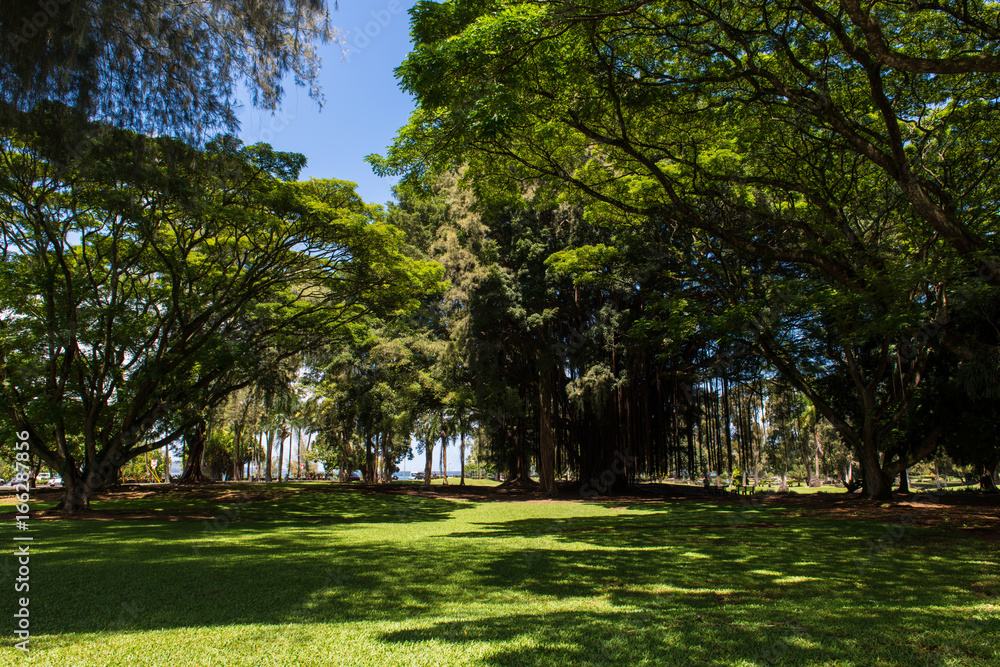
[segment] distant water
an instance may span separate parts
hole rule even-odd
[[[422,474],[423,470],[419,470],[415,471],[401,471],[397,473],[399,480],[410,480],[414,479],[414,474],[418,472]],[[174,469],[170,471],[171,477],[180,477],[184,471],[180,469]],[[448,471],[448,477],[450,478],[454,477],[457,478],[461,476],[461,470],[456,470],[454,471]],[[440,471],[433,471],[433,474],[440,475]],[[467,470],[467,475],[471,473]]]
[[[413,475],[416,473],[424,473],[420,470],[418,471],[402,471],[397,474],[400,479],[413,479]],[[461,477],[461,470],[457,470],[448,472],[448,477]],[[432,471],[432,475],[433,474],[441,475],[440,471]],[[467,476],[469,472],[467,469]]]

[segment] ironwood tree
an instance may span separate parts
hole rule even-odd
[[[217,129],[234,130],[237,122],[234,111],[237,87],[244,84],[251,94],[251,102],[261,108],[275,110],[283,94],[284,81],[290,75],[318,101],[323,99],[317,83],[320,61],[315,45],[336,38],[324,0],[283,0],[276,2],[252,2],[241,0],[214,0],[210,2],[70,0],[46,0],[39,2],[7,2],[0,6],[0,113],[30,110],[42,101],[59,101],[83,117],[137,130],[169,132],[200,136]]]

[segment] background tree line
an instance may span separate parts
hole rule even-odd
[[[494,368],[522,379],[546,373],[545,340],[568,340],[566,329],[602,341],[604,358],[574,369],[564,366],[501,406],[498,442],[520,461],[523,436],[535,428],[540,470],[551,460],[552,396],[553,381],[588,399],[599,419],[583,432],[598,441],[575,454],[584,478],[610,468],[612,454],[665,428],[651,416],[675,395],[656,380],[662,370],[705,383],[705,364],[766,377],[772,373],[804,395],[859,461],[865,495],[887,498],[892,479],[944,447],[977,461],[987,473],[995,469],[998,373],[996,205],[996,47],[989,6],[835,2],[770,5],[760,3],[470,2],[419,3],[413,14],[414,50],[396,73],[420,105],[386,157],[371,157],[377,170],[405,174],[412,183],[459,169],[488,217],[505,210],[534,219],[511,247],[508,269],[520,264],[516,291],[496,273],[493,297],[510,305],[503,323],[519,338],[516,359],[498,352]],[[556,229],[549,229],[537,258],[568,279],[546,283],[554,294],[571,289],[575,299],[546,303],[522,284],[538,220],[569,206],[592,236],[562,244]],[[637,453],[640,470],[654,470],[656,456]],[[503,248],[504,223],[488,239]]]

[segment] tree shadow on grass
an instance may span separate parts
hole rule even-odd
[[[780,535],[783,542],[794,542],[836,535],[842,539],[845,534],[844,522],[819,518],[789,518],[763,507],[692,503],[670,507],[659,505],[629,507],[634,511],[617,515],[544,518],[532,518],[476,523],[476,530],[450,533],[451,537],[481,538],[485,536],[500,538],[529,538],[550,537],[559,541],[584,542],[596,547],[636,547],[689,542],[730,542],[737,544],[760,541],[773,541],[773,535]],[[867,525],[859,523],[852,527],[860,528],[859,536],[877,532],[882,528],[874,524]]]
[[[263,521],[279,526],[286,524],[409,523],[448,520],[455,511],[464,507],[464,503],[431,496],[378,494],[361,489],[332,487],[327,489],[310,490],[291,497],[244,504],[240,517],[246,520]]]
[[[841,661],[846,650],[859,665],[858,642],[875,655],[881,645],[896,647],[886,664],[940,664],[916,660],[916,646],[948,645],[943,628],[957,622],[957,609],[970,603],[971,583],[993,576],[983,552],[942,541],[935,532],[913,528],[886,553],[866,558],[864,541],[885,527],[809,518],[765,528],[731,527],[720,508],[661,509],[610,516],[510,520],[481,524],[482,529],[411,540],[401,533],[419,523],[446,520],[461,505],[440,499],[364,496],[354,493],[286,500],[260,514],[267,523],[242,516],[213,532],[197,522],[167,524],[50,522],[39,528],[32,564],[32,628],[40,635],[104,631],[117,632],[246,624],[327,623],[402,621],[414,626],[384,635],[387,643],[441,639],[463,645],[471,640],[508,642],[486,664],[668,664],[677,655],[699,664],[732,664],[742,658],[761,664],[805,664]],[[581,610],[499,615],[497,607],[510,608],[511,599],[578,606]],[[981,637],[999,629],[987,623],[974,631]],[[336,521],[309,523],[331,511]],[[439,620],[457,615],[469,615],[468,621]],[[274,519],[271,510],[286,510],[284,519]],[[775,646],[788,646],[780,653],[765,653]]]
[[[497,649],[480,664],[508,667],[542,665],[719,665],[777,665],[868,664],[942,667],[959,657],[968,658],[970,654],[988,664],[989,651],[952,642],[929,648],[916,642],[901,641],[900,628],[932,628],[940,621],[919,610],[894,618],[892,624],[871,624],[865,617],[847,613],[834,625],[818,628],[806,618],[801,622],[772,621],[766,618],[732,620],[732,614],[690,613],[683,609],[665,606],[652,610],[606,612],[560,612],[540,614],[513,614],[446,621],[382,634],[381,641],[408,645],[410,650],[418,650],[421,642],[471,647],[474,643],[492,645]]]
[[[272,484],[265,486],[239,485],[216,489],[214,494],[201,494],[195,497],[167,495],[151,495],[144,497],[116,497],[112,495],[94,503],[95,511],[83,518],[113,521],[127,520],[132,521],[190,520],[200,522],[207,518],[214,523],[227,524],[239,521],[267,521],[270,525],[296,524],[397,523],[436,521],[449,519],[455,510],[463,506],[461,502],[429,496],[376,494],[361,488],[329,485],[320,487],[298,488],[292,485]],[[58,515],[49,518],[64,520]]]
[[[670,664],[727,665],[737,664],[741,659],[757,662],[762,658],[788,658],[791,664],[808,664],[805,652],[790,644],[782,634],[774,633],[773,639],[756,632],[732,633],[720,651],[719,639],[710,636],[703,624],[695,625],[641,613],[581,613],[560,612],[544,614],[519,614],[464,621],[451,621],[384,634],[382,641],[408,644],[434,641],[458,644],[487,643],[499,645],[497,650],[481,664],[503,666],[556,665],[666,665]],[[707,642],[712,648],[703,648]]]

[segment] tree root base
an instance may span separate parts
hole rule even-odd
[[[495,488],[500,489],[537,490],[540,488],[540,484],[532,479],[519,476],[505,481]]]
[[[185,486],[207,485],[216,484],[217,481],[199,474],[198,476],[174,478],[171,482],[172,485]]]

